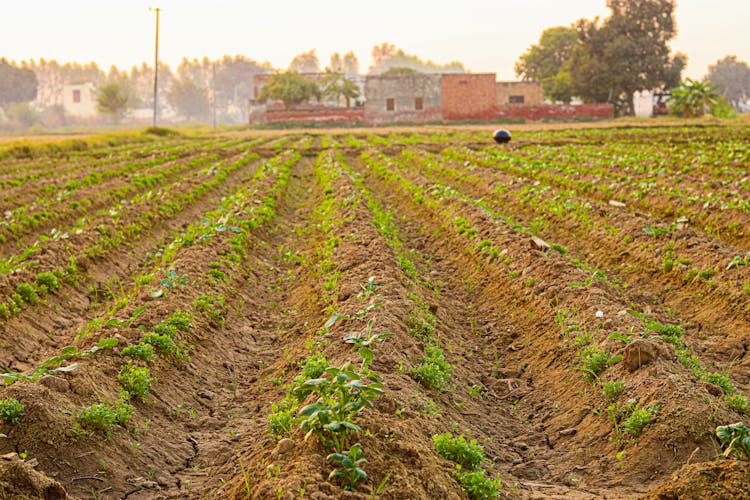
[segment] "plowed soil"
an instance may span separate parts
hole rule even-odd
[[[0,498],[425,498],[470,498],[459,482],[456,464],[436,452],[432,436],[448,432],[483,445],[485,475],[499,480],[498,498],[748,498],[748,466],[724,451],[715,427],[748,420],[745,396],[750,379],[750,126],[717,126],[519,131],[509,145],[491,144],[491,131],[475,129],[350,131],[322,133],[145,138],[68,154],[52,150],[31,158],[3,155],[0,242],[0,373],[5,372],[0,402],[16,399],[24,407],[16,422],[0,413]],[[350,361],[368,384],[379,381],[384,392],[355,417],[358,429],[346,433],[345,446],[361,443],[367,476],[350,487],[334,477],[325,435],[306,434],[297,423],[273,433],[268,418],[283,404],[309,359],[323,359],[336,368]],[[122,353],[177,315],[189,317],[189,325],[169,333],[176,348],[141,361]],[[130,420],[99,429],[82,417],[85,407],[124,404],[134,407]],[[451,367],[443,386],[431,386],[415,374],[428,352],[440,348]],[[122,372],[129,365],[148,369],[152,383],[143,398],[125,393]],[[370,345],[374,357],[368,367],[350,338],[384,334]],[[40,272],[56,275],[60,288],[41,288]],[[37,299],[24,297],[24,283],[37,290]],[[316,398],[303,396],[291,416]]]

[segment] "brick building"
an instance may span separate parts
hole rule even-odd
[[[442,103],[442,119],[447,120],[491,120],[497,117],[495,73],[458,73],[456,74],[443,74],[441,81]]]
[[[365,122],[376,124],[394,122],[419,122],[440,121],[442,117],[441,80],[443,75],[437,74],[425,74],[415,73],[368,75],[365,82]]]
[[[600,119],[614,117],[612,104],[574,105],[545,104],[540,83],[531,82],[496,82],[494,73],[429,74],[414,72],[386,74],[359,76],[357,82],[361,87],[364,104],[350,109],[344,108],[337,102],[304,103],[287,109],[279,102],[261,102],[256,99],[249,102],[250,123],[296,122],[353,124],[357,123],[376,124],[407,122],[418,123],[448,121],[513,119],[530,120],[555,119]],[[262,88],[267,83],[269,75],[256,75],[254,81],[254,95],[259,96]],[[304,74],[309,79],[320,82],[325,74]]]
[[[534,106],[543,105],[544,99],[541,83],[537,82],[513,81],[502,81],[496,83],[496,101],[498,106],[519,105]]]

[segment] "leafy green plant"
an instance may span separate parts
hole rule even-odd
[[[613,401],[617,399],[624,390],[624,379],[620,379],[618,380],[613,380],[606,382],[602,383],[602,390],[604,395],[608,400]]]
[[[325,370],[324,377],[309,380],[305,382],[318,397],[317,401],[300,409],[298,414],[303,418],[300,425],[301,429],[306,432],[306,439],[315,434],[325,443],[331,443],[337,452],[343,451],[346,433],[350,431],[361,432],[360,427],[356,423],[356,415],[365,408],[371,408],[373,400],[383,393],[382,385],[378,383],[365,384],[350,362],[338,368],[330,367]]]
[[[292,381],[290,392],[300,403],[306,396],[312,392],[312,387],[304,383],[308,380],[316,379],[322,376],[327,368],[329,368],[330,363],[322,353],[317,353],[307,357],[300,373]]]
[[[222,325],[227,312],[226,300],[222,295],[216,294],[202,294],[197,297],[193,303],[194,307],[212,320]]]
[[[187,359],[188,355],[186,346],[177,346],[170,335],[166,334],[161,334],[154,332],[144,334],[141,344],[153,346],[153,348],[162,353],[173,357],[178,360]]]
[[[500,479],[492,479],[486,476],[486,472],[482,469],[471,472],[461,472],[460,467],[455,476],[460,485],[470,499],[475,500],[492,500],[499,497],[499,491],[502,487],[502,483]]]
[[[747,413],[748,407],[748,403],[745,395],[734,394],[736,395],[726,396],[725,400],[729,408],[739,413],[743,414]]]
[[[155,353],[154,347],[149,344],[139,343],[139,344],[128,346],[122,350],[122,354],[126,356],[145,361],[148,361],[154,357]]]
[[[643,429],[652,421],[652,419],[659,409],[658,403],[642,409],[637,403],[632,409],[630,415],[623,420],[621,426],[622,429],[633,436],[639,435]]]
[[[39,298],[36,289],[31,284],[25,283],[21,283],[17,285],[16,290],[17,293],[21,298],[23,302],[33,305],[37,304],[39,302]]]
[[[7,398],[3,399],[0,399],[0,419],[7,423],[13,424],[17,424],[24,411],[24,405],[15,399],[13,398]]]
[[[297,423],[297,419],[296,414],[299,403],[290,393],[278,403],[271,403],[271,411],[267,418],[269,430],[273,436],[279,439],[290,433],[293,428]]]
[[[750,460],[750,427],[745,426],[742,422],[717,427],[716,431],[716,435],[721,443],[723,448],[725,448],[724,456],[734,455],[739,459]]]
[[[622,359],[622,355],[613,355],[608,351],[600,349],[595,346],[586,346],[580,351],[579,355],[581,359],[581,369],[584,375],[587,380],[595,380],[599,374],[615,363]]]
[[[476,470],[484,459],[484,450],[482,446],[477,443],[476,439],[467,441],[463,433],[454,439],[452,433],[447,432],[442,434],[437,434],[433,436],[433,441],[436,452],[443,457],[456,463],[469,470]]]
[[[76,415],[76,419],[81,426],[89,430],[102,432],[109,436],[113,428],[118,425],[125,426],[130,420],[135,410],[133,406],[127,403],[122,398],[113,406],[103,403],[97,403],[79,409]]]
[[[706,372],[699,378],[703,381],[708,382],[714,384],[718,386],[722,389],[725,394],[730,395],[734,394],[735,388],[728,375],[723,374],[714,372]]]
[[[43,289],[49,292],[53,292],[60,288],[59,280],[55,274],[51,272],[42,272],[37,275],[36,281],[36,285],[41,289]]]
[[[129,363],[122,367],[118,375],[118,380],[131,397],[134,396],[138,397],[144,402],[150,390],[152,381],[148,367],[139,367]]]
[[[382,342],[393,334],[387,333],[373,333],[374,317],[368,321],[364,337],[356,333],[346,334],[343,339],[346,343],[353,344],[354,348],[357,349],[363,360],[360,370],[364,371],[368,365],[372,363],[374,356],[370,346],[377,342]]]
[[[362,448],[359,442],[351,446],[349,450],[338,453],[333,453],[327,456],[327,460],[339,466],[331,472],[328,479],[332,480],[336,478],[341,479],[344,483],[343,489],[348,490],[353,490],[357,482],[367,478],[367,473],[361,468],[367,461],[363,456]]]
[[[361,300],[367,298],[368,298],[372,295],[378,290],[385,287],[375,284],[375,277],[371,276],[364,283],[359,286],[363,289],[356,297]]]
[[[35,382],[44,376],[55,373],[60,373],[71,372],[77,368],[77,362],[66,366],[58,366],[63,362],[71,359],[88,357],[104,349],[110,349],[118,344],[118,340],[113,338],[103,338],[99,340],[98,344],[85,351],[79,351],[77,347],[73,346],[68,346],[62,349],[59,355],[55,356],[44,361],[29,375],[18,373],[4,373],[0,374],[0,378],[5,385],[9,385],[18,380],[25,380]]]
[[[442,350],[438,347],[427,344],[425,347],[425,355],[421,359],[421,363],[410,370],[409,373],[412,378],[427,388],[432,388],[443,391],[451,375],[453,367],[446,360]]]

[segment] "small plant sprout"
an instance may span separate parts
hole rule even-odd
[[[375,277],[371,276],[366,280],[364,284],[360,285],[362,291],[357,296],[358,299],[362,299],[367,298],[374,294],[379,289],[384,287],[375,283]]]
[[[372,363],[374,355],[370,347],[372,345],[376,342],[381,342],[393,334],[387,333],[377,333],[373,334],[373,326],[375,321],[374,317],[368,321],[366,329],[365,335],[361,336],[357,333],[346,334],[343,339],[346,343],[353,344],[354,348],[357,349],[362,359],[362,364],[360,370],[363,371],[366,367]]]
[[[464,491],[471,500],[491,500],[499,497],[499,491],[502,487],[502,483],[500,479],[493,479],[486,476],[486,471],[482,469],[469,472],[461,472],[459,465],[455,476]]]
[[[367,461],[363,456],[362,446],[357,442],[347,451],[339,453],[333,453],[327,456],[327,460],[339,466],[329,474],[329,480],[336,478],[341,479],[344,483],[343,489],[348,490],[353,490],[357,482],[367,479],[367,474],[362,468]]]
[[[24,413],[24,405],[15,399],[13,398],[6,398],[4,399],[0,399],[0,420],[10,424],[17,424],[20,420],[21,415]]]
[[[447,433],[439,434],[433,436],[433,441],[436,452],[443,457],[469,470],[476,470],[484,459],[484,450],[482,446],[477,443],[476,439],[467,441],[463,433],[454,439],[452,434],[448,432]]]

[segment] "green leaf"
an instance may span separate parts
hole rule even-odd
[[[318,403],[313,403],[315,404],[308,405],[299,410],[299,415],[309,417],[320,411],[321,407],[322,406]]]
[[[374,356],[372,350],[366,347],[363,347],[359,349],[359,353],[365,363],[365,364],[369,365],[372,363]]]
[[[329,431],[334,432],[339,432],[342,426],[345,422],[340,422],[335,420],[323,426],[323,428]]]
[[[98,345],[97,344],[98,349],[104,349],[113,348],[118,345],[118,339],[114,338],[103,338],[99,340]]]
[[[326,383],[328,379],[324,378],[318,378],[316,379],[312,379],[305,381],[303,385],[312,386],[318,386]]]

